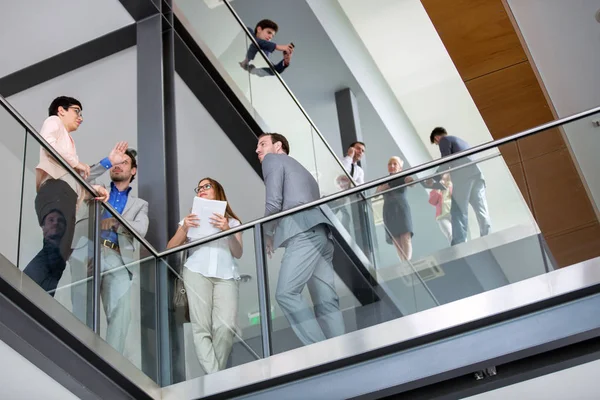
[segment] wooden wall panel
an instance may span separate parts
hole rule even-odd
[[[518,147],[516,142],[511,142],[506,144],[499,147],[499,149],[505,161],[508,166],[521,162],[521,158],[520,156]]]
[[[559,266],[569,266],[590,259],[594,258],[599,256],[600,242],[600,225],[597,221],[586,226],[580,227],[576,230],[556,235],[546,237],[546,241]]]
[[[527,56],[520,45],[519,39],[500,1],[492,0],[420,0],[434,24],[462,78],[466,81],[500,69],[508,65],[512,65],[527,60]]]
[[[528,62],[523,62],[466,82],[467,87],[487,126],[494,138],[502,138],[515,133],[553,120],[553,117],[535,76]]]
[[[505,8],[502,0],[421,0],[494,139],[501,138],[553,120],[552,110],[519,38],[518,33]],[[555,129],[502,146],[500,150],[515,180],[547,240],[550,249],[560,266],[570,265],[600,255],[600,226],[582,182],[559,129]]]
[[[540,228],[545,235],[555,235],[561,232],[570,231],[580,226],[584,226],[596,220],[596,215],[590,204],[582,182],[574,177],[578,176],[567,148],[547,154],[523,162],[524,170],[534,212]]]

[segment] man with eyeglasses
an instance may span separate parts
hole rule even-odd
[[[44,233],[43,248],[29,263],[24,270],[25,274],[53,296],[70,254],[74,234],[76,214],[78,206],[89,195],[78,183],[74,176],[61,166],[58,161],[43,148],[40,148],[40,161],[36,168],[36,189],[35,208],[39,224]],[[90,169],[88,165],[79,161],[71,133],[78,129],[83,119],[81,102],[71,97],[62,96],[53,100],[49,107],[49,116],[44,123],[39,133],[51,147],[78,173],[85,179],[88,179]],[[109,193],[100,185],[93,185],[99,196],[95,200],[108,201]],[[59,224],[60,229],[47,229],[46,217],[52,214],[57,221],[64,221]],[[46,235],[51,231],[60,232],[61,234]]]
[[[119,352],[124,355],[126,337],[131,319],[131,290],[133,276],[131,263],[139,260],[139,245],[129,230],[123,227],[106,209],[101,216],[101,232],[100,236],[102,281],[101,286],[101,297],[107,321],[106,341]],[[110,198],[108,202],[142,238],[146,235],[149,223],[147,202],[133,195],[131,185],[137,173],[137,151],[127,147],[127,142],[118,142],[107,157],[91,167],[89,177],[93,181],[103,175],[106,171],[110,171]],[[72,276],[79,275],[79,280],[85,279],[86,264],[89,259],[88,242],[83,240],[75,251],[70,261]],[[86,304],[91,304],[89,297],[92,290],[86,290],[85,285],[73,285],[71,289],[74,314],[84,322],[86,314]],[[81,215],[77,222],[77,228],[81,227],[83,238],[88,228],[87,215]],[[87,273],[93,273],[91,269]]]

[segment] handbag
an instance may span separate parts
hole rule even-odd
[[[182,275],[176,275],[175,277],[173,293],[173,298],[172,300],[174,309],[184,308],[185,312],[185,317],[186,321],[190,321],[189,314],[189,307],[187,294],[183,280]],[[182,271],[185,263],[186,257],[186,251],[181,252],[180,261],[177,263],[181,266],[180,271]]]
[[[184,307],[188,307],[188,301],[184,283],[182,279],[178,275],[175,280],[174,286],[173,305],[175,308]]]

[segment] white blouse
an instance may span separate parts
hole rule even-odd
[[[237,263],[231,253],[228,241],[230,237],[225,237],[191,249],[186,262],[184,266],[193,272],[199,273],[206,277],[225,279],[240,279],[238,271]],[[240,222],[232,218],[228,218],[229,226],[232,228],[240,225]],[[178,224],[183,225],[183,220]],[[194,240],[200,239],[196,236]]]

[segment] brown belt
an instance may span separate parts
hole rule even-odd
[[[119,245],[108,240],[102,240],[101,243],[103,246],[111,249],[117,251],[119,251]]]

